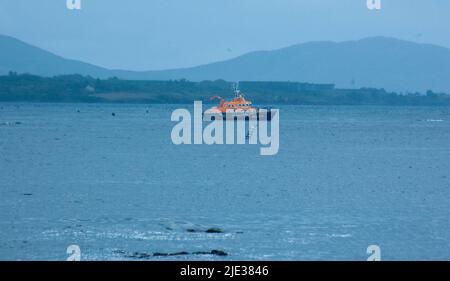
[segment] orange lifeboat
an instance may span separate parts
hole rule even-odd
[[[247,120],[254,118],[259,119],[259,108],[252,106],[252,102],[245,99],[244,95],[236,87],[234,93],[235,91],[235,97],[230,101],[225,101],[221,96],[215,96],[211,97],[211,100],[218,99],[219,103],[218,105],[209,109],[204,112],[203,116],[210,117],[210,120],[214,120],[216,115],[221,114],[224,120],[227,118],[226,113],[230,113],[236,118],[243,117]],[[270,110],[266,116],[267,120],[270,120]]]

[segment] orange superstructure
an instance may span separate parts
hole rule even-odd
[[[215,109],[222,111],[220,112],[224,113],[228,110],[239,110],[239,109],[243,110],[256,109],[256,108],[252,106],[252,102],[245,99],[243,95],[239,93],[238,92],[235,98],[234,98],[230,101],[225,101],[222,97],[218,96],[214,96],[210,99],[219,99],[220,101],[219,105]]]
[[[235,97],[230,101],[225,101],[223,97],[217,96],[212,96],[211,100],[215,99],[219,99],[219,104],[205,111],[203,114],[204,117],[209,117],[206,119],[214,120],[217,114],[221,115],[225,120],[227,113],[233,114],[233,118],[241,116],[247,120],[253,118],[260,119],[259,113],[260,109],[252,105],[251,101],[245,99],[244,95],[239,91],[237,84],[234,91]],[[269,112],[260,118],[271,120],[271,113]]]

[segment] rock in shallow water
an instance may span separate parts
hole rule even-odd
[[[214,228],[209,228],[206,230],[193,229],[193,228],[186,229],[187,232],[195,233],[197,232],[214,233],[221,233],[225,232],[223,230],[219,228],[213,227]]]
[[[146,259],[151,257],[151,254],[147,253],[133,252],[135,253],[125,255],[125,257],[130,258],[142,259]]]
[[[229,255],[225,252],[220,250],[213,250],[209,252],[203,251],[194,252],[191,254],[196,255],[214,255],[221,256],[225,256]]]
[[[113,253],[122,254],[127,258],[140,259],[148,259],[152,257],[166,257],[171,256],[188,255],[192,254],[193,255],[210,255],[221,256],[225,256],[229,255],[226,252],[219,250],[214,249],[210,251],[199,251],[191,253],[185,251],[170,253],[164,253],[160,252],[150,253],[141,252],[127,253],[126,252],[122,250],[117,250]]]
[[[210,228],[205,231],[207,233],[223,233],[223,230],[219,228]]]

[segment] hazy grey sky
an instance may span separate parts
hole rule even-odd
[[[66,0],[0,0],[0,34],[10,35],[65,57],[77,59],[110,68],[145,70],[192,66],[230,58],[253,50],[274,49],[313,40],[325,40],[342,41],[380,35],[450,47],[450,0],[381,0],[382,8],[379,12],[366,9],[366,0],[127,0],[82,0],[82,11],[66,10]]]

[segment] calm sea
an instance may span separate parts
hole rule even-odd
[[[67,246],[74,244],[80,247],[82,260],[123,260],[143,258],[155,260],[366,260],[368,245],[379,245],[382,260],[450,260],[450,108],[446,107],[316,106],[280,106],[280,150],[276,156],[260,156],[259,145],[173,145],[169,134],[175,123],[170,121],[171,110],[182,107],[192,110],[192,105],[34,104],[0,103],[0,260],[65,260]],[[153,256],[154,252],[163,253],[187,252],[187,255]],[[228,256],[207,255],[212,250],[223,250]],[[219,228],[222,233],[206,233],[209,228]]]

